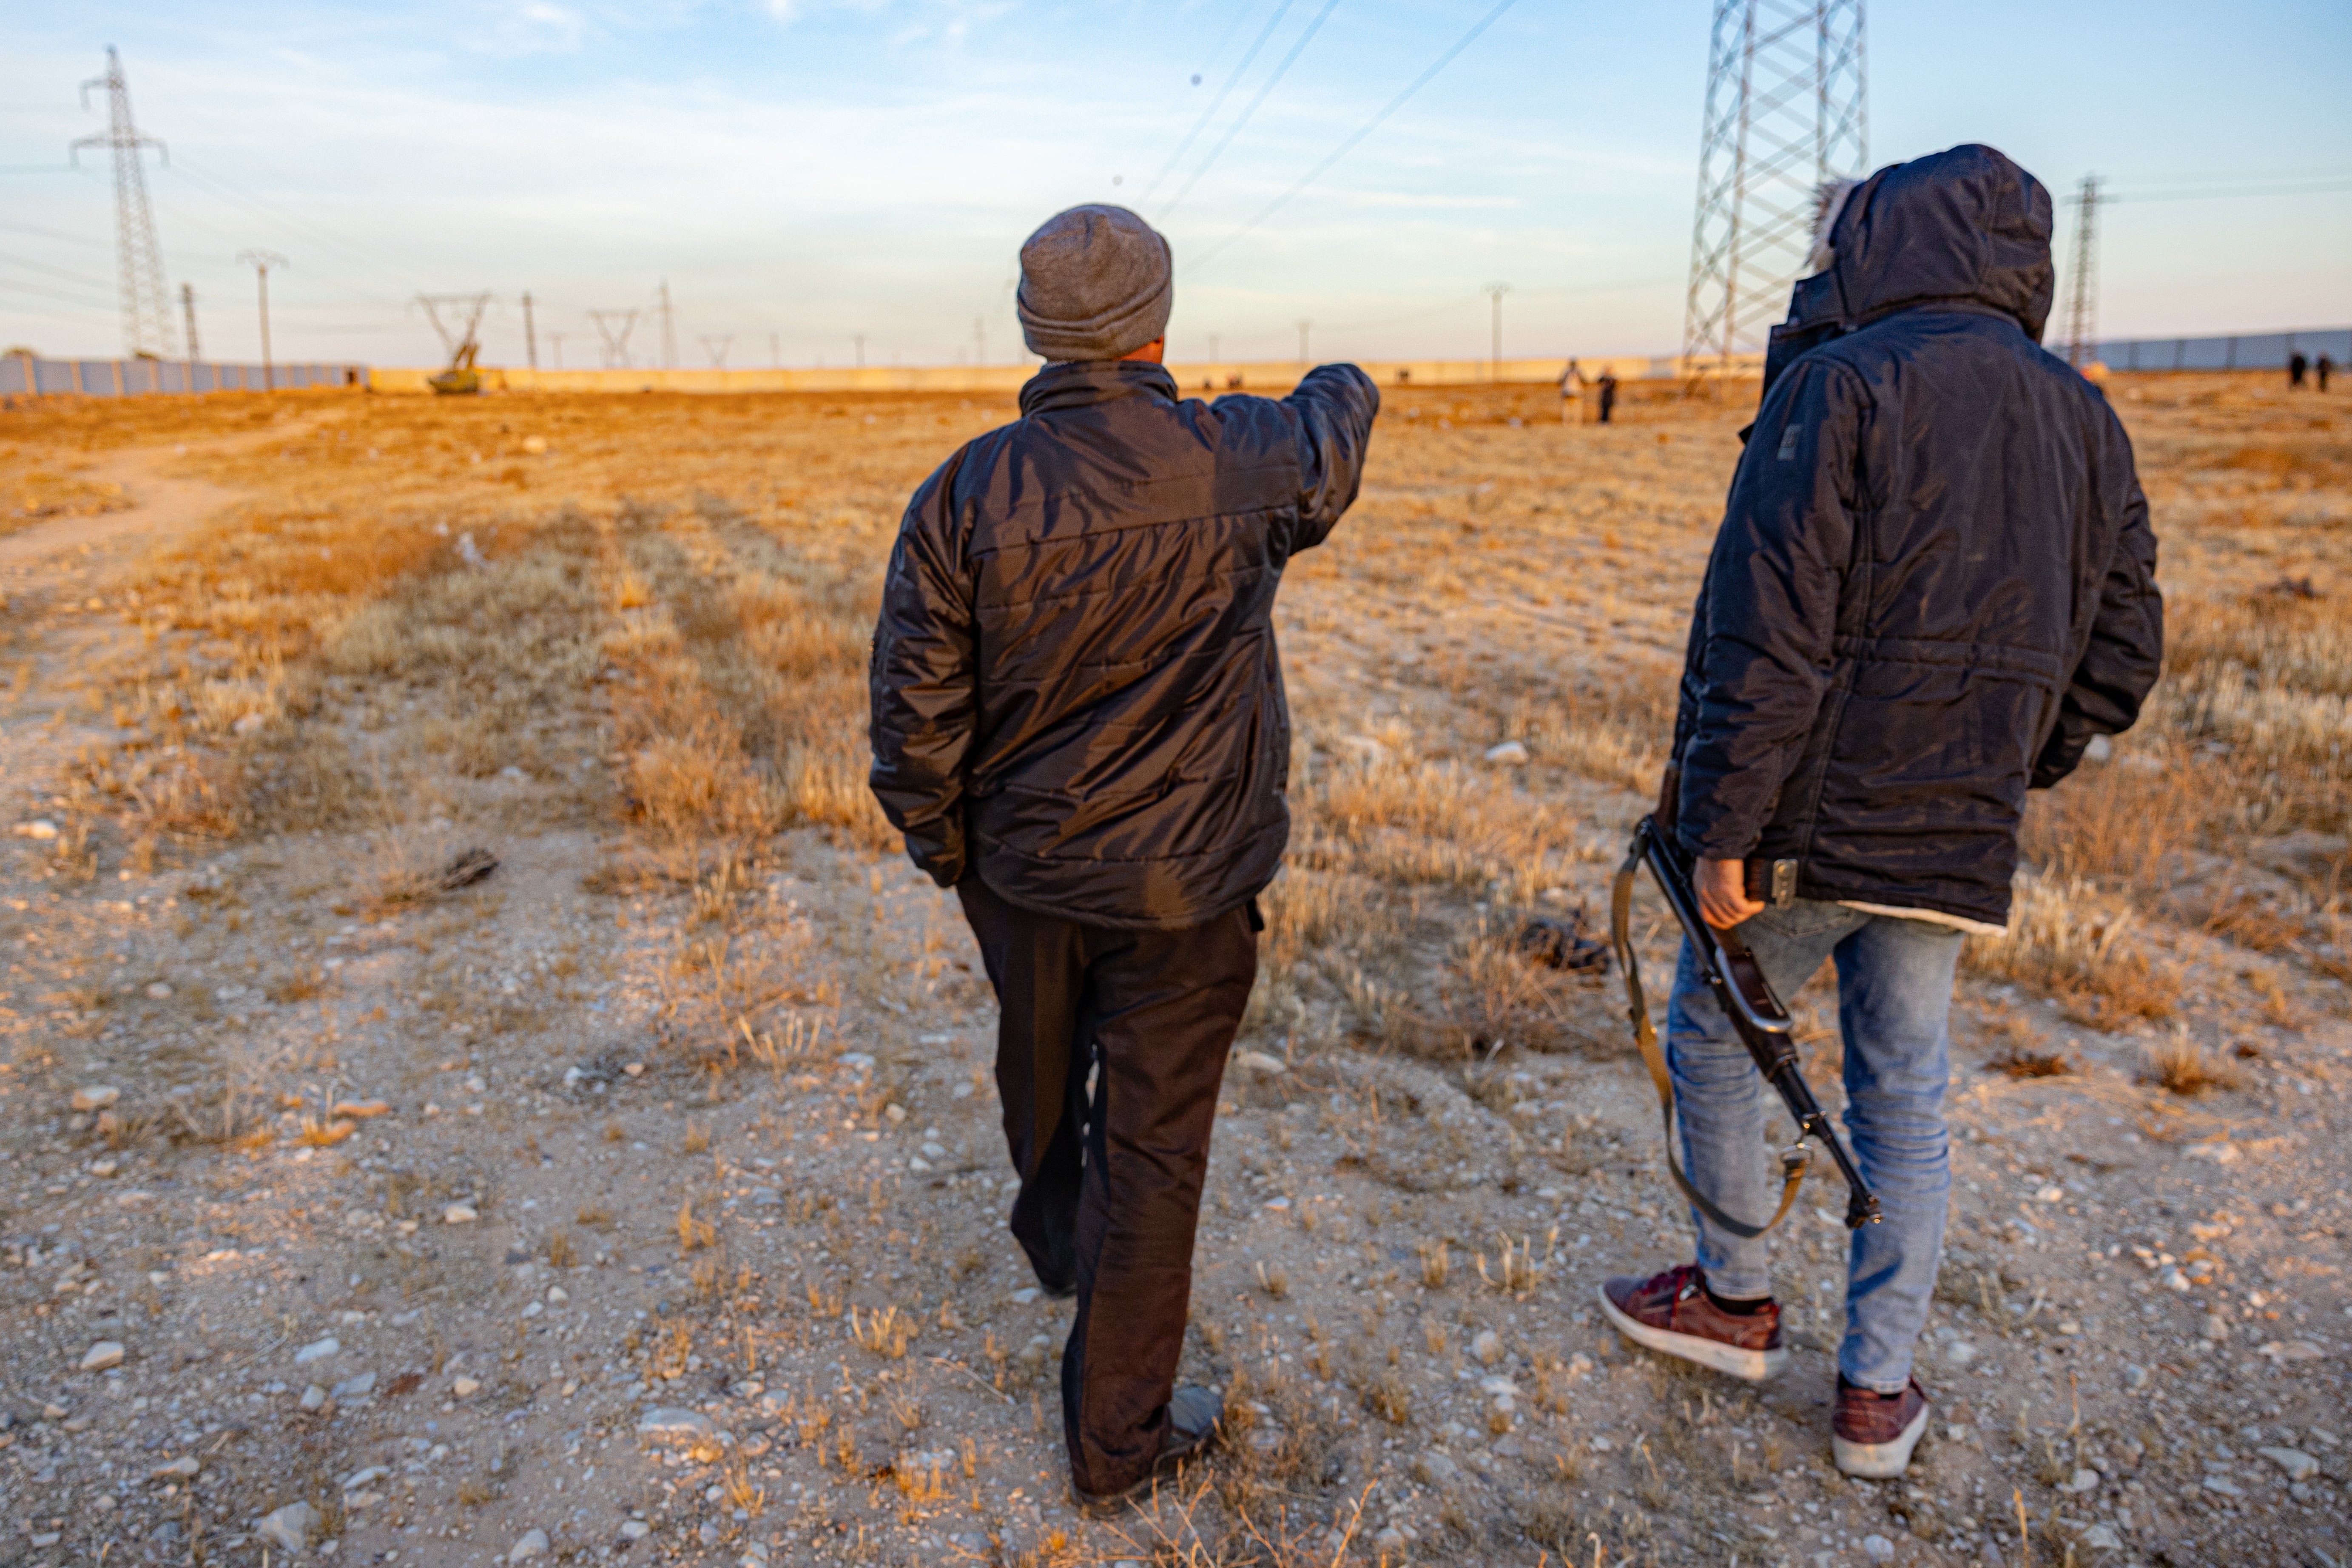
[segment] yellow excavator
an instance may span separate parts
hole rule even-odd
[[[446,370],[429,378],[427,384],[436,395],[478,395],[482,388],[481,377],[476,366],[480,348],[477,334],[478,323],[493,296],[487,292],[468,295],[419,295],[416,301],[423,306],[451,357]],[[449,321],[445,322],[441,312],[449,310]]]

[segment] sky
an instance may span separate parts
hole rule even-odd
[[[0,16],[0,345],[97,357],[121,352],[110,172],[103,152],[68,166],[67,144],[105,128],[103,92],[85,110],[77,90],[120,47],[140,128],[167,143],[145,166],[168,278],[194,286],[206,358],[258,354],[254,248],[287,258],[269,277],[275,358],[423,365],[443,355],[416,295],[489,292],[483,363],[523,363],[526,290],[542,364],[590,367],[607,358],[590,310],[640,311],[625,348],[635,364],[661,363],[658,289],[668,285],[679,365],[1024,363],[1011,298],[1020,240],[1052,211],[1087,200],[1132,205],[1169,234],[1179,265],[1171,358],[1295,359],[1303,321],[1313,358],[1484,357],[1498,283],[1506,356],[1672,353],[1683,330],[1711,7],[1702,0],[1635,5],[1516,0],[1381,121],[1370,123],[1495,8],[1491,0],[430,0],[404,5],[88,1]],[[2257,331],[2352,322],[2352,120],[2342,88],[2352,13],[2340,0],[1948,5],[1913,0],[1868,8],[1868,153],[1873,167],[1972,140],[2001,147],[2063,195],[2093,172],[2121,199],[2099,211],[2098,329],[2103,338]]]

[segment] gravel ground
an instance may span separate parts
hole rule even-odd
[[[2230,976],[2282,963],[2189,929],[2165,939],[2192,978],[2179,1027],[2244,1047],[2237,1089],[2181,1101],[2140,1081],[2168,1026],[2094,1031],[2030,990],[1971,977],[1959,1012],[1953,1241],[1920,1372],[1937,1405],[1933,1435],[1902,1482],[1842,1480],[1826,1454],[1841,1276],[1835,1192],[1812,1188],[1778,1256],[1797,1352],[1782,1378],[1754,1390],[1628,1351],[1596,1321],[1598,1280],[1685,1258],[1645,1082],[1620,1047],[1614,992],[1564,993],[1589,1049],[1507,1049],[1453,1062],[1349,1038],[1303,980],[1293,1021],[1255,1023],[1228,1079],[1199,1252],[1188,1373],[1228,1389],[1229,1449],[1186,1490],[1119,1527],[1081,1523],[1067,1503],[1054,1383],[1066,1310],[1038,1299],[1003,1226],[1007,1173],[989,1072],[994,1011],[954,905],[894,858],[795,828],[712,910],[690,893],[599,879],[631,833],[577,803],[609,797],[592,721],[565,767],[468,781],[395,846],[436,862],[479,843],[500,862],[486,879],[388,910],[364,897],[394,842],[380,830],[269,835],[142,862],[102,829],[83,845],[55,782],[115,727],[79,699],[76,674],[136,644],[120,601],[137,540],[20,563],[7,590],[16,673],[0,722],[0,783],[16,834],[0,842],[9,1058],[0,1075],[0,1563],[347,1562],[1119,1563],[2352,1563],[2347,1133],[2352,1044],[2342,983],[2279,967],[2292,1007],[2262,1024],[2231,1002]],[[1487,770],[1578,815],[1594,847],[1559,869],[1549,905],[1594,900],[1640,797],[1548,765],[1493,765],[1442,661],[1449,647],[1576,662],[1590,654],[1510,631],[1559,613],[1525,598],[1441,605],[1396,636],[1372,552],[1345,558],[1346,538],[1286,594],[1286,648],[1312,755],[1408,731],[1424,762]],[[1636,595],[1642,574],[1689,572],[1729,435],[1715,424],[1683,489],[1650,486],[1647,432],[1564,459],[1496,417],[1482,464],[1566,471],[1559,486],[1638,490],[1677,529],[1657,560],[1610,557],[1627,605],[1608,645],[1670,650],[1685,593]],[[688,1051],[698,959],[710,943],[792,992],[809,1034]],[[1397,435],[1354,529],[1405,526],[1460,456]],[[1403,931],[1440,940],[1503,906],[1414,894]],[[2021,1040],[2070,1055],[2065,1075],[2011,1079],[1983,1065]]]

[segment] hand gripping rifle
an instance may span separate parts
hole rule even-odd
[[[1771,989],[1756,958],[1737,933],[1710,927],[1702,918],[1688,868],[1679,850],[1647,816],[1641,822],[1612,887],[1612,937],[1628,984],[1629,1018],[1660,1099],[1670,1173],[1679,1189],[1709,1221],[1742,1238],[1758,1238],[1779,1225],[1793,1206],[1810,1160],[1804,1139],[1816,1138],[1827,1148],[1850,1190],[1845,1224],[1852,1230],[1881,1220],[1880,1205],[1827,1119],[1802,1073],[1790,1036],[1792,1020]],[[1675,1156],[1675,1094],[1670,1073],[1649,1016],[1630,931],[1632,898],[1636,870],[1645,865],[1685,933],[1707,984],[1766,1079],[1777,1090],[1797,1124],[1797,1140],[1780,1154],[1784,1184],[1778,1211],[1762,1226],[1750,1226],[1727,1215],[1692,1185]]]

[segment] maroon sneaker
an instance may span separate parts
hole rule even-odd
[[[1621,1276],[1605,1280],[1601,1289],[1601,1304],[1609,1321],[1622,1333],[1640,1345],[1748,1381],[1761,1381],[1779,1372],[1788,1360],[1780,1331],[1780,1308],[1769,1300],[1758,1311],[1746,1314],[1727,1313],[1717,1308],[1705,1294],[1703,1270],[1695,1264],[1674,1268],[1645,1280]]]
[[[1840,1472],[1862,1479],[1890,1479],[1902,1475],[1927,1426],[1932,1406],[1915,1378],[1899,1393],[1885,1395],[1850,1384],[1840,1376],[1833,1425],[1833,1459]]]

